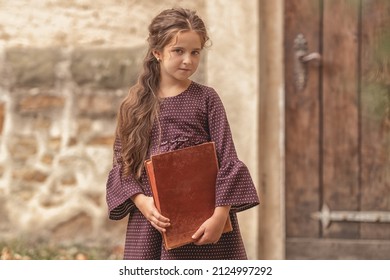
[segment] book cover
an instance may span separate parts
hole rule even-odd
[[[194,146],[155,155],[145,162],[145,166],[149,179],[156,207],[162,215],[170,219],[171,226],[167,228],[165,233],[163,233],[164,246],[168,250],[182,246],[193,242],[192,236],[204,221],[211,217],[215,208],[215,188],[218,169],[218,162],[215,149],[215,145],[212,141]],[[233,230],[229,216],[223,232],[227,232]]]

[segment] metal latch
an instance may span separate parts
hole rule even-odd
[[[331,222],[357,222],[380,223],[390,223],[390,212],[386,211],[331,211],[327,205],[324,203],[321,212],[315,212],[310,216],[318,221],[319,219],[322,224],[323,229],[328,228]]]

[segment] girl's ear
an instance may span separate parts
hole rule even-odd
[[[157,50],[153,50],[152,52],[158,62],[161,58],[161,53]]]

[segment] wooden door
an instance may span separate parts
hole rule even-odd
[[[390,259],[390,72],[390,0],[285,0],[285,91],[286,109],[285,113],[286,185],[286,259]],[[313,61],[303,62],[302,57],[297,59],[294,41],[299,33],[306,39],[308,54],[315,51],[321,55],[321,65]],[[306,83],[298,84],[302,70],[306,73]],[[300,72],[297,65],[302,67]]]

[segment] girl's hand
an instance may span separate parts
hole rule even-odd
[[[135,195],[131,198],[136,206],[144,216],[151,224],[153,227],[157,229],[161,233],[166,231],[166,229],[165,228],[170,226],[169,219],[161,215],[157,208],[155,206],[154,202],[153,197],[145,196],[145,195],[141,193],[142,194],[137,194]]]
[[[223,232],[224,227],[228,217],[230,209],[230,206],[222,206],[220,207],[216,207],[214,212],[212,216],[204,222],[194,234],[192,237],[195,240],[193,244],[197,245],[214,244],[218,242]]]

